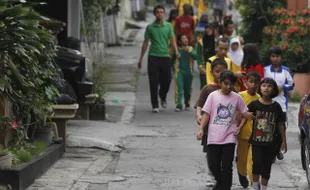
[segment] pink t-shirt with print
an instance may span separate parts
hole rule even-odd
[[[208,144],[221,144],[236,143],[237,139],[235,135],[237,124],[235,117],[238,110],[242,113],[247,112],[248,108],[239,94],[232,92],[228,95],[224,95],[218,90],[211,93],[206,101],[202,110],[210,115],[209,125],[208,126]]]

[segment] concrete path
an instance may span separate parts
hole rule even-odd
[[[186,111],[179,113],[174,112],[174,106],[173,93],[174,83],[172,83],[168,99],[168,108],[161,111],[157,114],[151,113],[148,80],[146,72],[146,58],[142,69],[139,73],[139,83],[135,84],[136,71],[135,69],[140,50],[140,45],[143,39],[143,29],[137,37],[138,46],[128,47],[115,47],[107,48],[107,57],[110,76],[107,81],[109,90],[106,96],[106,102],[109,108],[117,107],[123,109],[113,122],[87,121],[78,120],[69,122],[68,131],[69,135],[68,142],[68,150],[63,158],[58,161],[55,165],[32,185],[28,190],[164,190],[198,190],[211,189],[205,185],[212,185],[213,181],[207,169],[205,156],[202,152],[200,144],[195,138],[198,127],[195,123],[194,110]],[[279,161],[273,165],[270,189],[298,189],[303,190],[308,189],[305,173],[301,168],[298,137],[297,118],[297,104],[290,104],[289,121],[289,127],[287,131],[289,150],[283,161]],[[195,103],[199,93],[199,80],[196,72],[193,84],[193,92],[192,99]],[[234,167],[234,181],[233,190],[242,189],[240,188]],[[111,109],[106,112],[112,113]]]

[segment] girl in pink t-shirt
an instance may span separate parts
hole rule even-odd
[[[232,71],[228,70],[223,70],[220,75],[220,89],[211,93],[208,98],[202,109],[204,113],[197,139],[201,139],[206,125],[208,122],[208,155],[207,153],[209,167],[216,180],[216,185],[214,189],[220,189],[227,190],[231,189],[232,183],[232,171],[235,148],[235,145],[237,141],[237,137],[242,125],[237,126],[236,115],[237,111],[241,112],[243,117],[249,119],[253,117],[251,113],[249,113],[246,105],[240,95],[232,91],[232,90],[237,79]]]

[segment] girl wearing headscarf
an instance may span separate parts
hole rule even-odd
[[[202,14],[198,23],[196,26],[195,33],[196,40],[197,42],[201,39],[202,39],[203,36],[205,32],[205,28],[208,23],[208,15],[206,14]]]
[[[229,51],[227,55],[231,59],[234,64],[232,64],[232,66],[231,70],[236,71],[235,73],[238,79],[242,80],[243,76],[243,75],[241,72],[241,65],[243,58],[244,54],[241,45],[240,40],[237,38],[232,38],[230,41]],[[243,84],[239,83],[238,83],[235,85],[235,89],[238,91],[240,91],[240,86]]]
[[[208,59],[216,54],[215,51],[215,42],[214,31],[212,25],[208,24],[205,27],[205,33],[203,37],[203,38],[198,41],[197,54],[197,61],[200,73],[200,89],[202,89],[206,84],[206,64],[205,64]]]

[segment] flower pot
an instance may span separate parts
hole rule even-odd
[[[12,167],[12,157],[10,153],[7,154],[1,155],[0,156],[0,169],[7,169]]]
[[[297,92],[300,96],[301,97],[302,97],[308,93],[310,89],[310,73],[294,73],[294,75],[293,77],[295,85],[293,90],[292,93],[293,94]]]
[[[49,127],[40,127],[36,128],[36,129],[34,137],[35,141],[40,141],[44,142],[48,147],[52,142],[52,137],[51,128]]]

